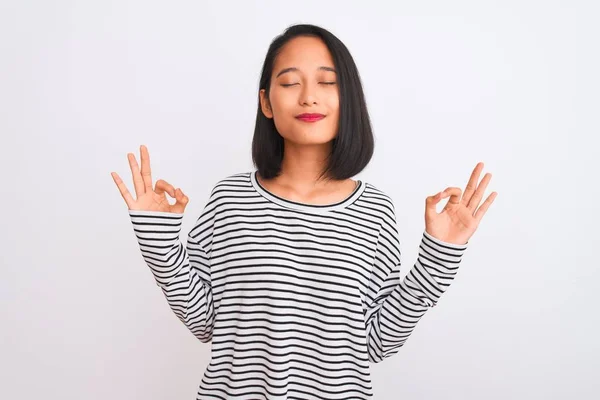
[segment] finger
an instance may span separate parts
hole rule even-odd
[[[156,183],[154,191],[158,194],[160,195],[165,193],[166,191],[171,197],[175,198],[175,188],[170,184],[164,180],[160,179],[156,182]]]
[[[135,201],[128,190],[126,186],[122,180],[116,172],[112,172],[111,175],[117,186],[119,190],[129,209],[132,209],[135,204]]]
[[[469,180],[465,189],[461,202],[468,206],[470,200],[477,187],[477,183],[479,182],[479,177],[482,170],[484,166],[483,162],[479,162],[476,166],[472,172]]]
[[[447,204],[446,205],[447,208],[448,204],[456,205],[460,204],[460,200],[462,192],[461,188],[455,187],[447,187],[442,193],[442,199],[448,197],[450,197]]]
[[[497,192],[492,192],[488,197],[484,203],[480,206],[474,216],[475,220],[478,222],[482,219],[485,214],[497,196]]]
[[[176,203],[172,206],[172,210],[175,212],[179,213],[183,213],[185,209],[185,208],[189,202],[189,198],[182,192],[180,188],[178,188],[175,192]]]
[[[141,175],[137,161],[135,157],[132,153],[128,153],[128,158],[134,184],[135,194],[136,192],[136,198],[138,198],[145,193],[144,183]]]
[[[432,212],[437,213],[437,210],[436,205],[440,202],[442,198],[443,192],[440,192],[435,195],[430,196],[426,197],[426,212]]]
[[[478,186],[474,194],[471,198],[467,206],[470,210],[474,212],[477,207],[478,207],[482,197],[491,179],[492,175],[491,173],[486,173],[482,180]]]
[[[141,145],[140,148],[141,162],[142,166],[141,169],[141,173],[145,188],[146,191],[152,191],[153,186],[152,181],[150,163],[149,153],[147,148],[145,145]]]

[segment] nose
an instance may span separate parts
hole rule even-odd
[[[301,93],[300,98],[301,105],[308,105],[317,104],[317,97],[315,91],[315,89],[312,85],[308,84],[303,86],[303,89]]]

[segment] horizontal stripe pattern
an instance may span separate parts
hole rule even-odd
[[[401,282],[400,277],[400,247],[394,205],[390,197],[372,184],[358,181],[355,191],[343,201],[325,206],[295,202],[275,195],[262,186],[253,171],[228,176],[215,184],[201,214],[188,234],[185,246],[179,239],[183,214],[133,210],[129,212],[142,255],[173,312],[200,341],[211,344],[211,359],[199,386],[197,399],[372,399],[370,365],[395,354],[406,341],[426,311],[435,306],[454,278],[466,247],[440,241],[424,231],[416,263]]]

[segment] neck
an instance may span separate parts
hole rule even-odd
[[[331,150],[331,141],[325,144],[311,145],[299,145],[285,140],[284,147],[284,155],[281,166],[281,173],[276,179],[282,184],[292,183],[297,189],[313,189],[328,186],[336,182],[325,177],[319,178],[326,166],[328,161],[327,158]]]

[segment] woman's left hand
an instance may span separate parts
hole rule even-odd
[[[486,173],[481,182],[478,184],[480,174],[485,164],[479,162],[473,171],[464,192],[458,187],[449,187],[437,194],[426,198],[425,225],[426,232],[432,236],[444,242],[462,245],[467,243],[470,238],[475,232],[481,220],[496,197],[498,192],[492,192],[480,207],[479,203],[491,178],[491,173]],[[441,200],[450,196],[449,201],[441,212],[437,213],[436,206]]]

